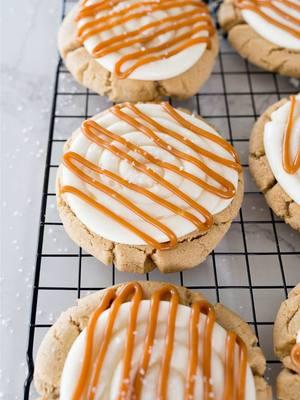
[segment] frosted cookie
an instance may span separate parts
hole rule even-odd
[[[176,96],[180,98],[186,98],[195,94],[208,78],[212,70],[218,50],[218,38],[207,6],[199,0],[180,1],[162,0],[101,0],[89,0],[80,2],[65,18],[60,29],[58,41],[60,53],[67,67],[78,82],[98,93],[107,96],[114,101],[150,101],[165,96]]]
[[[125,103],[114,106],[83,123],[67,142],[57,178],[57,197],[59,214],[66,230],[72,239],[85,250],[106,264],[114,263],[119,270],[131,272],[148,272],[156,267],[165,272],[180,271],[200,264],[215,247],[229,228],[240,207],[243,195],[243,185],[242,170],[234,148],[222,138],[217,131],[197,116],[174,108],[167,103],[140,103],[136,105]]]
[[[243,58],[247,59],[252,63],[266,70],[275,72],[292,77],[300,78],[300,0],[224,0],[218,12],[218,20],[223,30],[228,33],[228,39],[231,44]]]
[[[284,301],[281,305],[276,318],[274,326],[274,351],[283,364],[283,368],[277,379],[277,396],[278,400],[298,400],[300,392],[300,282],[289,294],[288,299]]]
[[[210,305],[202,295],[184,288],[164,283],[154,282],[130,282],[100,291],[79,300],[78,305],[65,311],[48,332],[39,349],[36,360],[35,375],[35,386],[43,399],[78,400],[152,399],[171,400],[201,399],[230,400],[270,400],[271,390],[264,380],[265,360],[261,350],[257,345],[257,339],[248,324],[224,306],[220,304]]]
[[[249,163],[250,171],[255,180],[258,187],[264,194],[267,202],[276,215],[284,219],[291,227],[300,232],[300,94],[296,96],[291,96],[290,99],[284,99],[270,107],[263,113],[256,123],[251,134],[250,143],[250,152]]]

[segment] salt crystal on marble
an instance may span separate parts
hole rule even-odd
[[[1,321],[1,323],[3,326],[8,327],[9,323],[11,319],[9,318],[4,319],[4,317]]]

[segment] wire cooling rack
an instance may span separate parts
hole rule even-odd
[[[123,273],[112,267],[105,266],[76,246],[67,236],[56,212],[54,184],[63,144],[72,132],[85,119],[110,106],[109,102],[77,84],[60,60],[56,72],[41,208],[40,222],[27,355],[28,375],[24,388],[24,399],[35,399],[36,395],[32,383],[36,350],[47,330],[61,312],[75,303],[76,299],[89,293],[116,283],[133,279],[160,280],[181,284],[193,290],[200,290],[211,302],[220,301],[235,311],[254,328],[268,361],[266,376],[274,388],[274,380],[281,366],[272,351],[272,334],[273,322],[278,308],[290,289],[300,281],[300,237],[281,220],[277,218],[267,206],[262,194],[258,192],[248,173],[248,144],[249,134],[254,122],[267,106],[296,91],[287,78],[262,71],[247,63],[230,47],[225,39],[221,37],[221,50],[212,75],[200,93],[186,101],[172,101],[173,106],[181,106],[198,112],[217,128],[239,150],[245,173],[245,196],[242,208],[224,239],[201,266],[186,272],[163,275],[156,270],[143,276]],[[74,4],[76,0],[63,0],[63,17]]]

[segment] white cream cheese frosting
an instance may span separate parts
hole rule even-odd
[[[172,152],[172,147],[196,158],[228,180],[237,190],[238,182],[238,171],[200,155],[183,143],[164,133],[156,132],[157,136],[167,142],[170,147],[170,151],[163,149],[147,136],[113,114],[108,110],[94,117],[97,123],[108,130],[135,144],[155,157],[176,166],[181,170],[188,172],[208,183],[218,185],[198,167],[190,162],[175,156]],[[188,211],[203,222],[203,216],[183,200],[148,176],[138,170],[127,161],[121,159],[109,151],[93,143],[84,135],[82,131],[78,131],[71,141],[69,151],[79,154],[100,167],[114,173],[128,181],[148,190],[175,205],[183,210]],[[71,193],[64,193],[64,198],[71,209],[80,221],[91,231],[111,241],[132,245],[142,245],[146,243],[133,232],[120,225],[117,221],[103,214],[93,207]],[[160,230],[142,219],[116,200],[84,182],[63,164],[60,175],[60,186],[71,186],[77,188],[125,219],[161,243],[168,241],[168,237]],[[196,230],[195,225],[187,219],[174,213],[168,209],[137,192],[109,179],[105,176],[99,175],[98,179],[130,200],[136,205],[173,231],[179,238]],[[231,204],[232,198],[223,198],[206,190],[190,180],[176,173],[145,161],[143,157],[132,151],[128,151],[130,155],[152,169],[159,175],[192,198],[195,202],[205,208],[213,215],[222,211]],[[139,110],[163,126],[172,130],[187,138],[194,143],[211,152],[228,160],[234,160],[233,156],[218,144],[200,136],[179,124],[158,104],[136,104]],[[187,121],[221,138],[219,134],[210,126],[202,120],[184,112],[176,110]],[[131,116],[132,112],[126,107],[121,110]]]
[[[95,392],[95,400],[117,400],[121,381],[124,345],[127,336],[128,318],[130,311],[130,302],[121,304],[101,371],[99,382]],[[183,305],[179,305],[176,319],[173,352],[170,365],[167,393],[167,400],[183,400],[186,387],[186,378],[189,356],[189,328],[191,308]],[[152,400],[156,398],[158,381],[165,347],[166,329],[169,311],[170,303],[166,301],[160,301],[157,326],[148,369],[143,381],[143,388],[141,394],[141,400]],[[83,330],[72,345],[64,365],[60,389],[60,400],[71,400],[79,376],[83,358],[87,330]],[[214,400],[222,400],[224,387],[225,350],[226,344],[226,332],[219,324],[214,323],[212,339],[211,380]],[[137,372],[143,349],[150,309],[150,300],[142,300],[139,306],[137,320],[137,328],[135,334],[135,343],[131,367],[132,375]],[[97,322],[94,338],[93,355],[94,353],[93,363],[97,357],[99,346],[103,337],[109,314],[108,309],[100,317]],[[246,375],[245,400],[256,400],[255,384],[252,372],[248,364]],[[203,378],[202,371],[199,365],[196,373],[194,399],[203,400]],[[199,339],[203,337],[206,316],[201,314],[199,329]],[[201,346],[199,346],[199,357],[201,357]],[[236,346],[236,358],[238,353]]]
[[[265,39],[280,47],[296,51],[300,51],[300,37],[296,37],[290,33],[275,25],[268,21],[264,18],[251,10],[246,9],[242,9],[241,12],[243,18],[252,29]],[[300,10],[293,9],[290,4],[294,4],[299,7],[300,5],[300,0],[290,0],[286,2],[275,0],[271,0],[270,2],[279,9],[284,12],[289,16],[297,20],[294,20],[284,18],[273,10],[264,6],[263,2],[255,2],[255,3],[265,14],[278,22],[283,24],[298,31],[300,36],[300,22],[296,22],[300,20]],[[245,0],[241,3],[249,4],[254,3],[252,0]]]
[[[164,51],[159,52],[161,59],[141,66],[128,76],[129,79],[144,80],[162,80],[175,77],[183,73],[192,67],[201,58],[207,47],[207,43],[199,43],[181,50],[181,52],[166,59]],[[178,5],[180,6],[165,10],[155,10],[147,12],[147,16],[134,19],[92,36],[84,40],[84,45],[87,51],[92,55],[93,50],[98,43],[137,29],[147,24],[157,21],[161,21],[167,17],[179,15],[184,12],[193,11],[197,14],[202,15],[200,11],[192,5]],[[110,72],[114,72],[115,65],[121,56],[146,48],[160,45],[169,40],[174,39],[180,35],[190,31],[193,27],[199,25],[199,23],[191,24],[185,27],[162,34],[147,44],[139,43],[113,52],[96,59],[100,64]],[[112,5],[109,10],[100,10],[95,16],[79,19],[78,24],[79,29],[86,23],[121,10],[135,3],[141,3],[140,8],[134,10],[135,13],[141,11],[146,7],[150,7],[146,3],[156,3],[150,0],[148,1],[134,0],[124,0]],[[166,23],[162,23],[143,34],[152,34],[162,28]],[[191,36],[194,37],[209,36],[208,30],[204,30]],[[87,0],[86,6],[92,5],[98,2],[97,0]],[[123,68],[130,67],[134,61],[127,61]]]
[[[290,174],[285,171],[283,165],[283,140],[288,117],[291,105],[291,101],[286,103],[271,114],[271,120],[265,124],[264,133],[264,146],[267,159],[271,169],[277,181],[282,188],[296,203],[300,205],[300,170],[293,174]],[[297,94],[296,99],[291,139],[291,155],[294,160],[300,148],[300,94]]]

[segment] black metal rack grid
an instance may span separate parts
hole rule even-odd
[[[203,265],[193,270],[169,275],[161,275],[157,270],[139,277],[117,271],[114,266],[106,267],[96,263],[95,259],[70,242],[55,214],[54,178],[63,144],[66,139],[82,120],[110,105],[108,101],[76,84],[60,59],[56,71],[42,199],[40,222],[27,355],[28,371],[24,392],[24,399],[35,398],[32,382],[34,367],[34,354],[41,339],[57,315],[74,302],[75,298],[118,282],[133,279],[145,279],[168,280],[202,292],[212,301],[221,301],[240,314],[253,328],[267,357],[268,368],[265,374],[272,384],[280,366],[272,351],[272,325],[278,307],[291,288],[300,281],[300,240],[294,232],[268,209],[262,195],[257,190],[249,176],[247,162],[249,133],[254,121],[265,108],[279,99],[297,91],[287,78],[259,70],[240,58],[228,45],[225,39],[220,37],[222,46],[214,72],[201,92],[185,102],[173,101],[173,105],[179,105],[196,111],[215,125],[240,152],[245,172],[246,184],[245,199],[239,215],[234,221],[229,232]],[[63,0],[63,17],[76,0]],[[62,249],[64,240],[72,247]],[[52,235],[55,230],[59,240]]]

